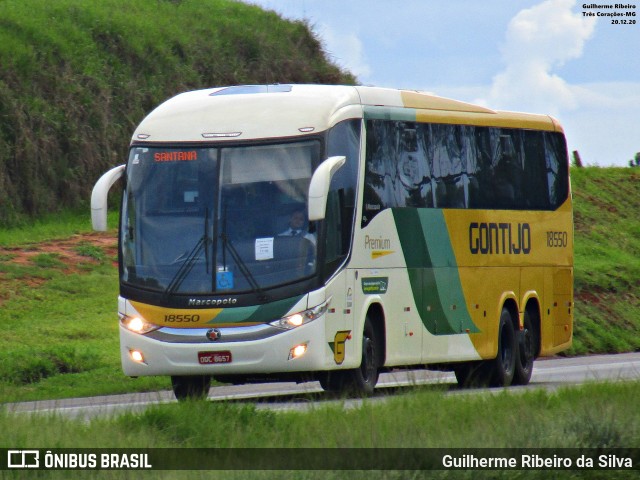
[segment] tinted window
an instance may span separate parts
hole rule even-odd
[[[325,276],[330,276],[348,256],[352,235],[355,216],[355,204],[360,141],[361,122],[357,120],[349,120],[338,124],[330,130],[328,135],[327,150],[328,156],[346,156],[346,163],[333,175],[328,196],[325,223],[325,242],[324,247],[325,269]]]
[[[563,135],[557,133],[527,130],[442,124],[424,124],[401,121],[367,120],[367,144],[364,204],[362,225],[366,225],[381,210],[391,207],[514,209],[533,209],[554,210],[566,199],[568,192],[568,173],[566,148]]]

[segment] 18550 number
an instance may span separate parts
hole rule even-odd
[[[196,314],[170,314],[164,316],[165,323],[177,323],[198,322],[200,319],[200,315]]]
[[[565,231],[547,231],[547,247],[559,247],[557,248],[567,247],[568,243],[568,233]]]

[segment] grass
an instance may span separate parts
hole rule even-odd
[[[96,264],[90,271],[68,274],[60,269],[65,265],[56,260],[52,263],[48,260],[36,267],[27,267],[15,278],[46,279],[43,283],[37,282],[37,288],[21,288],[3,304],[0,317],[5,333],[0,340],[0,395],[4,400],[73,397],[152,389],[168,388],[166,379],[153,378],[136,381],[123,376],[119,367],[119,346],[116,301],[118,292],[116,271],[112,264]],[[35,258],[49,258],[42,255]],[[37,274],[31,271],[37,267]]]
[[[194,421],[182,422],[180,408],[156,407],[140,415],[126,415],[120,418],[123,425],[139,425],[139,433],[148,428],[171,444],[176,443],[195,448],[201,442],[223,448],[262,448],[271,444],[287,448],[345,448],[349,447],[380,448],[467,448],[490,445],[494,448],[510,447],[531,448],[561,448],[569,445],[588,448],[610,448],[618,446],[640,446],[640,418],[637,413],[624,408],[640,391],[640,383],[603,386],[590,386],[550,393],[543,391],[520,394],[503,393],[492,395],[447,396],[436,387],[416,388],[411,394],[390,398],[383,404],[367,402],[360,408],[345,410],[340,406],[318,408],[310,413],[257,411],[252,405],[235,406],[208,402],[196,403],[185,409]],[[211,430],[206,423],[207,418],[220,419],[217,429]],[[232,432],[222,438],[219,431]],[[386,415],[385,412],[402,412],[398,415]],[[485,416],[479,412],[492,412]]]
[[[119,345],[116,303],[118,292],[117,271],[108,253],[96,245],[80,241],[75,248],[76,253],[87,260],[71,270],[62,255],[55,253],[37,253],[39,242],[65,238],[89,232],[91,227],[87,212],[66,212],[58,216],[45,218],[18,228],[0,230],[0,245],[34,251],[30,261],[24,264],[11,262],[17,254],[4,255],[0,260],[0,321],[5,333],[0,339],[0,397],[5,401],[84,396],[164,389],[169,388],[168,380],[161,378],[131,379],[122,375],[119,363]],[[109,215],[110,234],[115,245],[117,214]]]
[[[495,395],[445,395],[436,387],[415,388],[411,394],[395,396],[382,403],[365,401],[361,407],[346,410],[341,405],[319,406],[308,412],[275,412],[257,409],[252,404],[203,401],[153,406],[140,413],[131,413],[88,421],[66,419],[56,415],[13,415],[0,412],[0,446],[22,445],[31,448],[74,448],[90,446],[94,448],[241,448],[277,448],[283,456],[292,448],[334,449],[351,448],[476,448],[489,446],[493,448],[560,449],[568,447],[598,449],[640,447],[640,417],[632,407],[640,392],[640,382],[562,388],[554,393],[541,390],[515,393],[507,390]],[[489,472],[395,472],[349,472],[358,478],[500,478],[570,478],[578,473],[589,478],[602,478],[604,472],[503,471]],[[249,475],[253,478],[316,478],[337,477],[339,472],[264,472],[206,472],[216,478],[245,478]],[[192,478],[193,472],[184,472],[184,477],[174,472],[163,477],[161,472],[154,472],[164,478]],[[633,478],[637,472],[615,471],[615,478]],[[91,477],[88,472],[76,472],[82,477]],[[318,455],[329,455],[328,451],[320,450]],[[312,458],[316,466],[322,459]]]
[[[98,247],[87,242],[82,242],[84,243],[79,244],[75,249],[78,254],[82,256],[92,258],[99,261],[104,261],[106,258],[105,252]]]
[[[575,277],[574,288],[576,309],[574,345],[570,354],[609,353],[640,350],[640,252],[640,169],[626,168],[592,168],[572,168],[571,172],[574,203],[575,229]]]
[[[91,226],[89,212],[89,207],[81,210],[77,209],[66,210],[52,214],[46,214],[34,219],[23,218],[20,224],[10,227],[0,228],[0,247],[12,247],[66,238],[79,233],[86,233],[91,231]],[[108,224],[111,229],[116,228],[118,221],[118,210],[111,210],[108,215]],[[117,197],[117,193],[113,193],[113,198]]]

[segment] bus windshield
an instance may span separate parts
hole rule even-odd
[[[129,158],[121,224],[122,281],[132,286],[168,293],[199,294],[252,292],[294,282],[314,274],[316,267],[316,240],[314,226],[307,223],[307,194],[314,165],[318,164],[320,152],[319,140],[291,143],[230,147],[210,147],[166,148],[133,146]]]

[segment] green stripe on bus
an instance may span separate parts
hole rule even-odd
[[[367,120],[386,120],[403,121],[416,122],[416,110],[399,107],[371,106],[364,106],[363,111],[363,117]]]
[[[285,316],[290,310],[303,296],[298,296],[277,301],[258,306],[226,308],[209,323],[267,323]]]
[[[435,335],[444,335],[462,333],[475,333],[480,332],[470,317],[464,297],[453,250],[449,237],[446,223],[442,211],[438,209],[393,208],[394,219],[399,236],[415,303],[423,323],[429,332]]]

